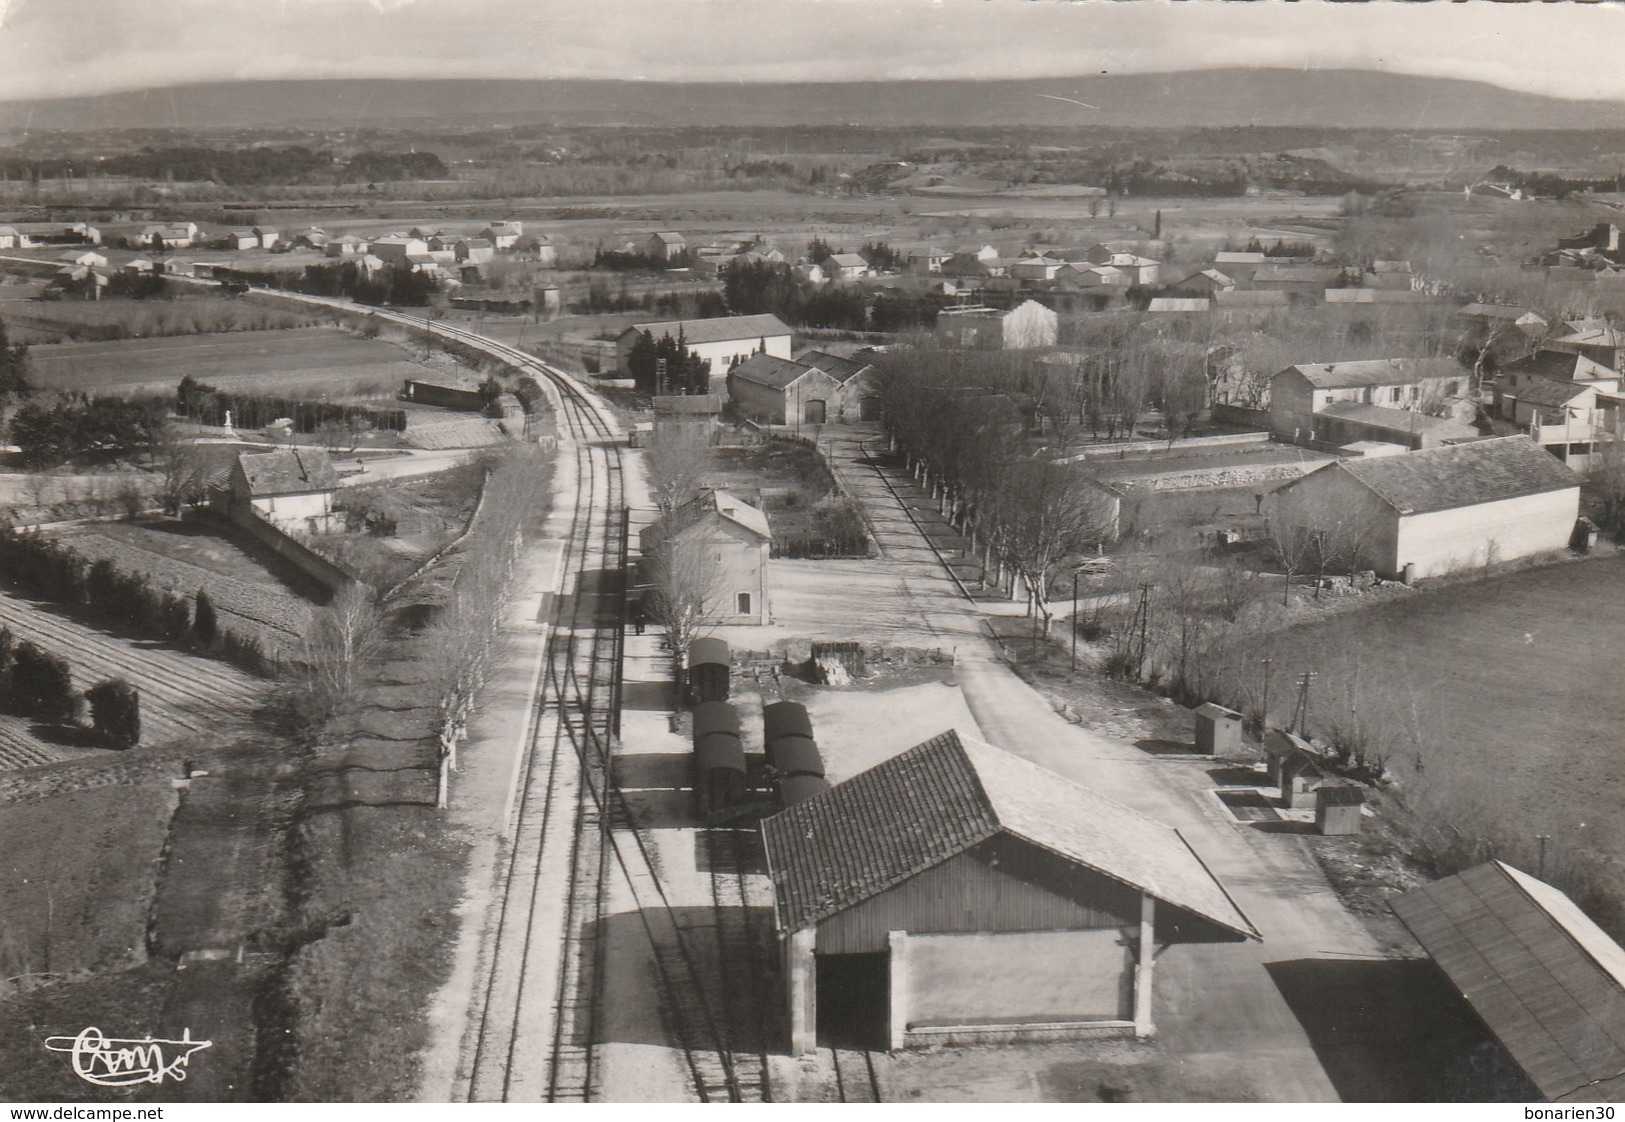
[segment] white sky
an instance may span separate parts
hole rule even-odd
[[[1234,66],[1349,67],[1473,79],[1542,94],[1625,100],[1625,69],[1614,62],[1625,39],[1625,5],[1618,3],[1373,2],[1175,0],[0,0],[0,100],[65,96],[228,79],[353,77],[622,78],[771,81],[1035,77]]]

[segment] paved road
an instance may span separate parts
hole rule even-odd
[[[1265,937],[1262,943],[1173,947],[1158,958],[1156,1015],[1161,1042],[1187,1067],[1250,1082],[1258,1098],[1276,1101],[1335,1101],[1339,1096],[1306,1032],[1271,977],[1270,964],[1315,960],[1337,963],[1377,954],[1378,948],[1358,922],[1344,910],[1299,839],[1266,833],[1235,823],[1211,793],[1212,783],[1199,763],[1148,754],[1131,745],[1070,724],[1001,661],[992,643],[964,626],[968,613],[987,610],[941,592],[953,585],[938,566],[935,581],[917,568],[932,552],[874,466],[859,462],[871,430],[856,426],[825,431],[835,471],[866,506],[889,557],[910,567],[909,587],[923,596],[922,622],[931,633],[957,636],[959,684],[984,738],[1181,830]],[[906,476],[896,471],[893,484],[906,487]]]

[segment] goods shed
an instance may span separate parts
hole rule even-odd
[[[781,786],[785,810],[762,824],[783,955],[793,1052],[809,1053],[820,1040],[895,1048],[922,1044],[1152,1034],[1152,965],[1172,944],[1259,939],[1256,930],[1178,832],[1001,749],[947,732],[824,792],[795,803]]]
[[[1392,909],[1544,1096],[1564,1103],[1625,1102],[1625,951],[1561,891],[1503,862],[1492,861],[1404,894],[1392,902]]]

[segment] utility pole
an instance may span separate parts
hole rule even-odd
[[[1072,611],[1070,619],[1071,627],[1071,649],[1069,669],[1075,672],[1076,666],[1078,627],[1079,571],[1074,569],[1072,576]]]
[[[1268,729],[1269,707],[1269,697],[1271,685],[1273,657],[1267,656],[1261,660],[1264,670],[1263,692],[1261,722],[1261,739]]]
[[[1307,731],[1307,718],[1309,710],[1309,692],[1312,681],[1318,676],[1316,672],[1306,671],[1299,676],[1298,693],[1293,720],[1292,730],[1295,734],[1302,735]]]

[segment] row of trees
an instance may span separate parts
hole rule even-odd
[[[709,392],[711,373],[710,362],[687,349],[685,336],[681,329],[674,340],[669,333],[656,340],[648,330],[642,331],[628,353],[627,367],[639,392],[650,394],[704,394]]]
[[[1038,372],[1031,360],[1019,354],[942,350],[918,346],[887,353],[877,360],[880,391],[895,447],[948,517],[969,539],[996,583],[1019,581],[1046,634],[1051,620],[1050,595],[1053,582],[1068,562],[1092,553],[1114,533],[1108,496],[1080,468],[1032,456],[1023,417],[1023,387],[1058,375]],[[1057,411],[1072,417],[1072,406]]]
[[[6,711],[50,723],[76,723],[86,702],[90,705],[93,728],[98,739],[110,748],[126,749],[135,747],[141,739],[139,690],[120,678],[107,679],[86,690],[81,697],[74,687],[69,661],[27,641],[18,642],[9,629],[0,626],[0,698],[4,698]]]
[[[789,264],[761,261],[734,261],[723,270],[723,297],[731,313],[741,315],[772,313],[794,325],[852,330],[903,331],[934,324],[939,303],[910,293],[884,293],[872,296],[865,289],[832,285],[814,285],[797,278]]]
[[[322,431],[324,426],[337,425],[347,429],[356,425],[390,431],[402,431],[405,427],[405,411],[396,409],[380,409],[322,401],[223,390],[195,379],[188,373],[177,384],[173,405],[175,412],[188,420],[210,425],[223,425],[229,412],[234,426],[250,429],[258,429],[284,418],[292,421],[296,432],[311,433]]]
[[[10,422],[11,441],[19,448],[19,461],[30,469],[48,469],[72,461],[123,461],[150,454],[161,440],[168,414],[162,399],[149,397],[93,396],[85,394],[68,394],[53,400],[30,399],[18,407]]]
[[[29,348],[24,344],[12,344],[6,331],[4,322],[0,320],[0,402],[27,396],[33,390],[31,365],[29,357]]]

